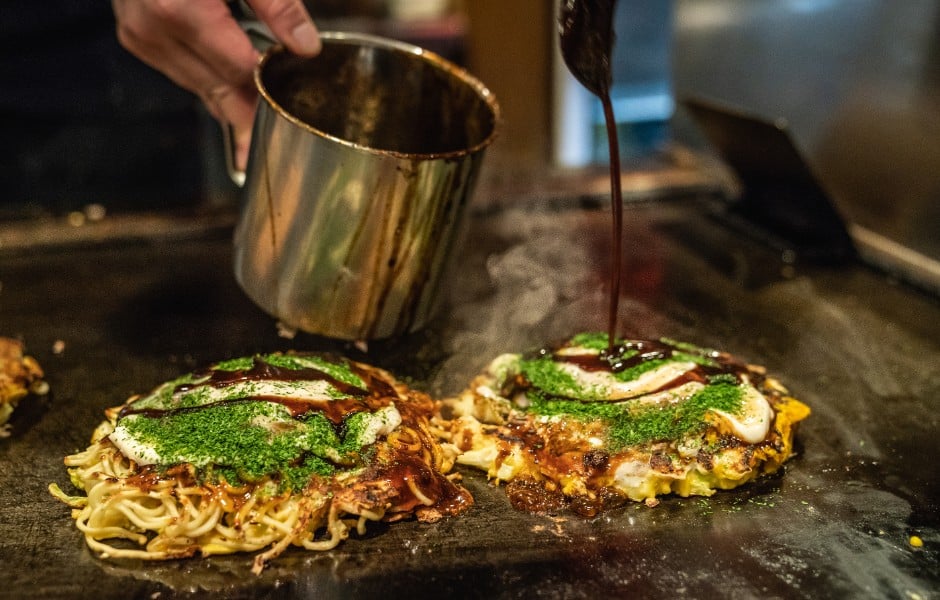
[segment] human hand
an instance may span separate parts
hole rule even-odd
[[[245,168],[257,98],[253,82],[253,71],[258,59],[258,53],[238,24],[223,0],[111,0],[117,23],[117,36],[120,43],[133,54],[168,77],[178,85],[198,95],[212,115],[224,125],[232,125],[235,135],[236,165],[240,170]],[[321,46],[318,32],[301,0],[250,0],[250,4],[257,17],[268,26],[277,39],[295,54],[310,56],[319,53]]]

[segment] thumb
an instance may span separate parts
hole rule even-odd
[[[269,27],[277,39],[283,43],[293,53],[306,56],[311,56],[320,52],[321,44],[319,34],[313,22],[301,0],[250,0],[250,4],[257,17]]]

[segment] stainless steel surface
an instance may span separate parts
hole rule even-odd
[[[800,148],[847,219],[887,243],[870,245],[868,235],[860,240],[873,261],[904,274],[906,270],[936,290],[936,280],[929,272],[940,265],[940,84],[940,4],[932,0],[897,2],[882,0],[676,0],[674,79],[676,95],[702,97],[758,114],[770,120],[786,118]],[[926,259],[908,260],[912,252]]]
[[[262,97],[254,129],[245,186],[246,203],[235,235],[235,276],[250,298],[289,327],[337,338],[353,340],[379,339],[416,330],[425,324],[434,310],[441,279],[458,236],[485,149],[497,133],[498,103],[484,86],[465,71],[431,53],[406,44],[363,35],[323,33],[324,51],[315,59],[302,59],[275,48],[264,55],[254,77]]]
[[[473,471],[460,470],[477,503],[466,515],[432,524],[405,522],[372,528],[324,554],[290,549],[257,578],[245,554],[159,563],[102,560],[88,551],[65,506],[46,492],[50,481],[69,488],[62,456],[84,447],[104,408],[197,366],[228,357],[275,350],[336,350],[390,369],[435,395],[455,393],[495,354],[537,346],[585,328],[603,329],[606,319],[606,266],[610,217],[601,192],[580,198],[491,192],[503,202],[470,214],[470,244],[448,289],[446,308],[422,333],[370,343],[365,355],[352,345],[302,333],[291,339],[280,338],[272,319],[248,301],[231,278],[229,231],[38,248],[21,247],[0,252],[0,331],[22,339],[47,372],[51,395],[38,402],[23,402],[13,417],[13,437],[0,441],[0,557],[6,569],[0,597],[89,598],[480,598],[932,598],[940,585],[940,473],[937,462],[940,399],[940,303],[856,264],[837,269],[783,264],[776,254],[710,219],[696,201],[631,202],[627,207],[625,284],[620,313],[625,332],[646,337],[667,336],[724,349],[766,366],[814,410],[798,431],[799,452],[780,475],[708,498],[668,498],[654,508],[634,504],[587,521],[570,515],[532,515],[513,511],[502,492]],[[910,545],[911,535],[923,539],[923,548]]]

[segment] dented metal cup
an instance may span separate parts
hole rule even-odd
[[[462,69],[435,54],[405,43],[360,34],[322,33],[323,51],[316,58],[300,58],[278,47],[267,49],[254,74],[260,97],[244,184],[245,202],[235,234],[234,268],[237,281],[252,300],[289,327],[339,339],[362,340],[385,338],[419,329],[431,318],[486,147],[494,140],[499,113],[497,102],[484,85]]]

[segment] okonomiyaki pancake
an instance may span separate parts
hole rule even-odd
[[[611,348],[606,334],[579,334],[559,345],[528,354],[506,354],[498,357],[461,393],[440,403],[448,440],[461,451],[456,462],[484,470],[493,481],[507,483],[506,490],[513,505],[521,509],[550,512],[566,507],[588,517],[627,500],[654,502],[657,496],[667,494],[709,496],[719,489],[730,489],[777,470],[793,454],[794,426],[811,412],[761,367],[745,364],[728,354],[671,340],[618,340]]]
[[[48,386],[43,380],[44,373],[38,362],[33,358],[24,354],[24,348],[22,343],[15,339],[0,336],[0,437],[5,437],[9,435],[9,420],[18,404],[31,393],[39,395],[44,394],[48,391]]]
[[[65,458],[71,480],[80,493],[69,496],[53,483],[49,491],[73,507],[73,515],[89,546],[104,557],[156,559],[260,551],[253,560],[256,573],[291,544],[310,550],[332,549],[355,529],[362,534],[368,521],[396,521],[411,517],[427,523],[464,512],[473,502],[469,493],[448,476],[456,453],[439,443],[428,426],[435,405],[428,396],[401,383],[382,369],[330,355],[276,353],[225,361],[165,383],[106,412],[107,420],[98,427],[88,448]]]

